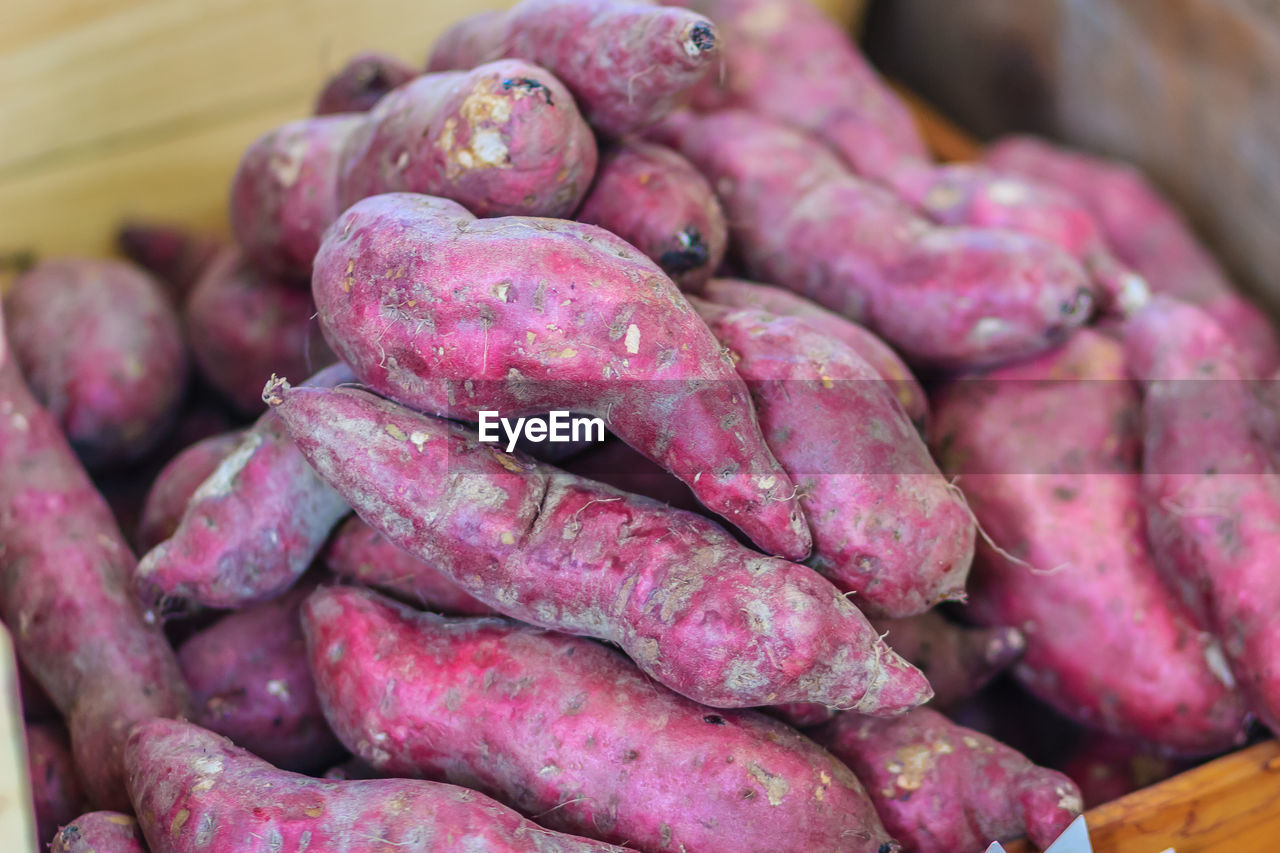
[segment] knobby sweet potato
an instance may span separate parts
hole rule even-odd
[[[755,418],[748,391],[710,332],[661,269],[626,243],[598,227],[578,223],[515,217],[477,220],[454,202],[425,196],[390,194],[363,200],[342,214],[317,254],[313,287],[324,333],[334,349],[373,390],[420,410],[474,421],[484,409],[512,417],[561,408],[599,416],[614,433],[686,482],[706,506],[729,519],[766,551],[795,559],[806,557],[812,543],[790,479],[768,450]]]
[[[189,297],[184,310],[184,320],[194,360],[207,382],[243,414],[261,413],[261,385],[275,371],[294,370],[298,375],[311,373],[334,360],[314,320],[315,306],[309,294],[303,289],[255,270],[237,250],[227,250],[211,263]]]
[[[81,815],[62,827],[53,838],[49,853],[147,853],[141,831],[136,820],[129,815],[118,812],[98,811]]]
[[[1093,284],[1081,266],[1059,247],[1035,237],[997,229],[947,228],[932,225],[886,189],[851,174],[823,144],[791,128],[747,112],[730,110],[701,116],[680,113],[655,131],[655,136],[676,148],[705,173],[720,196],[740,258],[751,277],[783,286],[872,329],[912,363],[947,369],[997,363],[1041,352],[1085,322],[1093,308]]]
[[[134,728],[127,749],[129,793],[136,805],[142,829],[152,853],[268,853],[281,850],[350,851],[394,850],[403,853],[476,850],[494,853],[623,853],[622,848],[546,830],[481,794],[451,785],[404,779],[353,781],[324,780],[280,770],[215,734],[190,723],[159,719]]]
[[[664,146],[640,140],[627,140],[602,155],[593,186],[575,219],[605,228],[643,252],[661,267],[682,290],[698,292],[722,262],[727,244],[727,224],[714,192],[704,177],[681,155]]]
[[[797,317],[777,316],[756,308],[733,309],[694,299],[693,303],[719,341],[731,352],[737,371],[749,387],[767,443],[800,492],[800,502],[813,534],[814,554],[808,563],[827,577],[870,616],[901,617],[921,613],[945,600],[961,600],[974,549],[975,523],[958,492],[945,480],[890,388],[856,352]]]
[[[91,468],[134,461],[155,445],[170,425],[181,400],[187,377],[187,357],[176,312],[156,281],[130,264],[113,260],[63,259],[44,262],[17,279],[5,298],[9,346],[33,394],[56,420],[81,458]]]
[[[97,493],[54,420],[30,395],[0,332],[0,544],[0,616],[12,632],[19,657],[68,722],[76,765],[91,802],[97,805],[128,807],[123,793],[121,752],[130,725],[145,718],[189,713],[189,701],[174,657],[156,621],[128,594],[134,559],[101,495]]]
[[[1257,404],[1229,334],[1204,310],[1163,296],[1126,323],[1125,352],[1132,375],[1144,382],[1142,494],[1152,552],[1170,587],[1220,640],[1231,668],[1252,709],[1269,728],[1280,728],[1280,586],[1276,582],[1276,558],[1280,551],[1280,472],[1270,458],[1268,444],[1251,429],[1250,409]]]
[[[187,502],[199,487],[218,466],[243,440],[242,431],[231,431],[208,437],[190,446],[173,458],[157,475],[147,495],[138,527],[138,546],[145,552],[172,536],[176,531],[186,510]]]
[[[488,615],[495,611],[464,591],[444,573],[395,545],[357,516],[353,516],[337,529],[324,553],[324,565],[335,574],[405,597],[428,609],[443,613],[463,615]]]
[[[1221,265],[1203,246],[1182,214],[1133,166],[1058,147],[1031,137],[1009,137],[989,147],[984,160],[1001,170],[1030,177],[1070,194],[1091,210],[1118,258],[1144,276],[1153,292],[1171,295],[1200,306],[1230,332],[1252,377],[1268,377],[1280,366],[1280,340],[1265,313],[1235,289]]]
[[[190,496],[174,534],[148,552],[138,564],[133,582],[140,598],[151,606],[171,610],[197,607],[238,608],[275,597],[290,587],[308,568],[336,524],[349,511],[343,499],[316,474],[295,446],[277,414],[265,412]],[[333,386],[353,378],[344,364],[337,364],[315,375],[309,382]]]
[[[1140,398],[1126,376],[1121,345],[1095,330],[1079,331],[1065,346],[1030,362],[951,383],[934,400],[936,446],[943,471],[956,477],[984,531],[1001,551],[981,542],[969,586],[969,614],[983,624],[1019,627],[1028,647],[1014,674],[1034,694],[1070,718],[1121,736],[1142,737],[1185,751],[1209,752],[1240,742],[1245,711],[1218,642],[1196,624],[1189,610],[1169,595],[1148,550],[1138,475]]]
[[[42,844],[53,837],[59,828],[84,810],[86,803],[76,772],[65,727],[59,722],[26,724],[25,730],[28,770],[36,820],[37,837]]]
[[[884,645],[858,610],[828,582],[810,569],[748,550],[711,522],[479,443],[464,427],[419,414],[357,389],[292,388],[281,379],[264,392],[304,455],[370,525],[498,611],[538,626],[614,641],[647,673],[680,693],[708,705],[738,707],[806,700],[880,715],[898,713],[930,698],[925,679]]]
[[[855,775],[815,744],[781,724],[749,711],[715,712],[655,685],[620,654],[597,643],[492,619],[451,619],[411,611],[367,591],[334,587],[317,592],[303,607],[308,649],[327,716],[349,748],[384,774],[438,779],[480,790],[556,829],[626,845],[651,853],[768,853],[836,851],[875,853],[894,849]]]
[[[337,72],[327,80],[317,98],[313,113],[320,115],[368,111],[387,93],[419,75],[419,71],[409,64],[393,56],[375,51],[368,51],[356,55]]]
[[[1047,847],[1082,811],[1082,799],[1074,783],[1062,773],[1037,766],[1013,749],[981,733],[955,724],[933,709],[919,708],[896,720],[878,720],[844,713],[811,735],[845,763],[862,779],[887,829],[911,853],[951,853],[970,850],[979,851],[992,840],[1012,840],[1026,835],[1039,848]]]
[[[777,315],[798,317],[835,340],[851,348],[869,364],[892,389],[909,417],[921,429],[927,424],[928,414],[927,396],[912,372],[892,348],[867,329],[797,294],[781,288],[738,279],[713,278],[698,295],[710,302],[735,308],[758,308]]]
[[[458,23],[437,40],[428,59],[429,71],[463,69],[504,57],[524,59],[542,65],[563,80],[592,126],[607,136],[621,137],[656,123],[687,98],[693,86],[714,66],[719,55],[715,26],[706,18],[686,10],[623,0],[524,0],[508,11],[479,13]]]

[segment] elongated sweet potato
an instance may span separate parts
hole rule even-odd
[[[315,115],[324,115],[355,112],[367,112],[387,93],[419,75],[419,71],[409,64],[393,56],[375,51],[368,51],[356,55],[328,80],[318,96],[314,110]]]
[[[909,417],[920,429],[926,425],[928,417],[927,396],[912,372],[892,348],[871,332],[854,322],[788,290],[738,279],[715,278],[708,282],[699,295],[712,303],[738,308],[758,308],[777,315],[799,317],[810,325],[853,350],[869,364],[892,389]]]
[[[949,853],[980,849],[993,840],[1012,840],[1026,835],[1039,848],[1047,847],[1082,811],[1082,799],[1074,783],[1062,773],[1036,766],[1020,753],[981,733],[955,724],[933,709],[919,708],[896,720],[879,720],[844,714],[811,734],[862,779],[888,831],[911,853]]]
[[[56,420],[83,461],[91,467],[131,462],[152,448],[170,425],[182,397],[187,375],[187,358],[176,313],[154,278],[120,261],[63,259],[44,262],[16,280],[5,298],[9,346],[33,393]]]
[[[262,411],[261,386],[273,372],[291,370],[298,374],[309,374],[335,360],[314,321],[315,305],[306,290],[256,271],[237,250],[228,250],[212,262],[193,290],[184,309],[185,324],[195,362],[208,383],[244,414],[254,414]]]
[[[1257,404],[1228,333],[1206,312],[1170,297],[1161,297],[1125,324],[1125,353],[1132,376],[1144,381],[1142,494],[1152,552],[1169,585],[1221,641],[1229,664],[1252,709],[1269,728],[1280,728],[1280,625],[1274,616],[1280,608],[1280,586],[1276,582],[1275,560],[1280,551],[1280,472],[1272,461],[1266,441],[1253,432],[1249,409]]]
[[[308,650],[327,715],[348,747],[380,771],[399,776],[422,776],[478,789],[554,828],[650,851],[749,853],[894,850],[858,780],[827,753],[783,725],[751,712],[716,712],[656,686],[620,654],[597,643],[496,620],[450,619],[411,611],[367,591],[335,587],[317,592],[303,608]]]
[[[879,77],[842,28],[808,0],[683,0],[682,4],[711,18],[719,28],[723,41],[723,67],[718,74],[707,75],[695,94],[695,106],[700,109],[741,108],[813,133],[830,143],[861,174],[876,178],[902,160],[927,160],[928,152],[906,104]]]
[[[792,701],[813,701],[874,714],[894,714],[927,700],[931,693],[922,676],[885,647],[858,610],[828,582],[807,568],[748,550],[708,520],[609,488],[480,443],[465,428],[419,414],[357,389],[292,388],[281,379],[264,392],[304,454],[370,525],[498,611],[538,626],[614,641],[647,673],[680,693],[710,706],[741,707]]]
[[[11,630],[19,657],[68,722],[76,765],[91,802],[97,805],[127,807],[122,784],[121,748],[129,727],[140,719],[189,713],[188,697],[172,652],[152,615],[146,614],[129,593],[128,583],[135,561],[102,497],[97,493],[54,420],[31,396],[0,332],[0,544],[0,617]]]
[[[786,287],[872,329],[912,363],[947,368],[973,367],[1032,355],[1052,345],[1087,320],[1093,305],[1092,283],[1078,262],[1053,244],[1026,235],[992,229],[933,227],[886,189],[851,174],[823,144],[788,127],[740,110],[699,116],[680,114],[654,132],[703,171],[720,196],[741,261],[752,278]]]
[[[705,18],[685,10],[626,0],[524,0],[508,11],[482,13],[463,20],[441,36],[432,49],[428,62],[429,71],[463,69],[504,57],[525,59],[548,68],[568,86],[590,124],[606,136],[622,137],[656,123],[687,98],[693,86],[713,67],[719,54],[715,26]]]
[[[720,265],[727,246],[727,224],[714,192],[704,177],[681,155],[664,146],[640,140],[627,140],[603,155],[591,191],[575,217],[578,221],[603,227],[642,251],[662,268],[682,290],[698,292]]]
[[[614,433],[686,482],[706,506],[731,520],[765,551],[795,559],[806,557],[812,544],[789,477],[769,452],[752,410],[749,393],[712,335],[664,273],[632,247],[602,229],[585,224],[515,217],[477,220],[452,201],[423,196],[390,194],[362,200],[342,214],[317,254],[313,287],[325,336],[333,347],[371,389],[423,411],[474,421],[486,409],[511,417],[562,408],[599,416]]]
[[[1203,246],[1182,214],[1134,166],[1073,151],[1030,137],[1009,137],[988,148],[984,160],[1000,170],[1029,177],[1057,187],[1076,198],[1094,214],[1116,256],[1144,276],[1153,292],[1168,294],[1200,306],[1230,332],[1251,377],[1269,377],[1280,365],[1280,340],[1265,313],[1235,289],[1219,262]]]
[[[118,812],[98,811],[81,815],[62,827],[53,838],[49,853],[147,853],[137,821],[129,815]]]
[[[378,102],[349,140],[343,155],[338,191],[338,211],[365,197],[388,192],[414,192],[443,196],[457,201],[478,216],[530,215],[564,217],[576,210],[589,188],[598,159],[595,140],[564,85],[546,69],[518,59],[490,63],[467,71],[427,74],[398,87]]]
[[[175,533],[143,556],[137,567],[133,582],[141,600],[154,607],[173,611],[197,607],[238,608],[275,597],[290,587],[308,568],[336,524],[349,511],[343,499],[318,476],[295,446],[281,420],[271,411],[265,412],[190,496]],[[313,376],[309,383],[334,385],[353,379],[345,365],[337,364]]]
[[[199,487],[218,466],[242,441],[243,435],[239,430],[211,436],[192,445],[177,455],[160,471],[148,492],[139,525],[138,544],[143,551],[148,551],[175,533],[185,512],[188,501]]]
[[[490,853],[623,853],[621,848],[547,830],[480,794],[453,786],[416,780],[390,779],[358,781],[324,780],[280,770],[200,726],[174,720],[159,720],[138,726],[130,736],[127,753],[129,791],[152,853],[265,853],[284,850],[360,851],[384,849],[410,853],[475,850]]]
[[[307,658],[299,613],[303,600],[314,590],[314,584],[303,584],[280,598],[228,615],[184,641],[178,650],[178,659],[196,707],[195,722],[223,736],[280,768],[312,772],[331,764],[341,753],[340,745],[324,719]]]
[[[230,200],[230,223],[241,250],[255,267],[269,274],[305,283],[311,271],[312,261],[325,229],[339,214],[338,185],[343,150],[355,131],[365,123],[365,118],[354,113],[301,119],[270,131],[255,140],[244,153],[232,181]]]
[[[65,727],[59,722],[26,724],[25,731],[28,769],[37,827],[37,838],[43,843],[54,836],[58,828],[85,810],[86,802],[76,772]]]
[[[395,545],[357,516],[352,516],[338,529],[324,553],[324,565],[335,574],[406,597],[428,609],[444,613],[464,615],[488,615],[495,611],[464,591],[445,574]]]
[[[731,351],[737,371],[749,387],[767,443],[800,491],[800,502],[813,534],[814,555],[808,562],[853,599],[868,616],[901,617],[921,613],[945,600],[963,600],[965,582],[973,556],[975,533],[973,520],[959,493],[942,476],[890,388],[858,354],[798,317],[778,317],[758,308],[733,309],[694,299],[693,303],[719,341]]]
[[[127,221],[122,224],[116,234],[115,241],[119,251],[136,264],[151,273],[166,287],[176,305],[181,306],[205,270],[223,248],[223,242],[212,235],[186,229],[180,225],[145,221]]]
[[[1078,332],[1065,346],[1032,362],[950,384],[934,400],[936,446],[943,471],[956,477],[985,532],[1003,553],[981,542],[969,586],[969,614],[983,624],[1016,626],[1024,632],[1028,649],[1013,673],[1030,691],[1072,719],[1123,736],[1142,737],[1185,751],[1209,752],[1240,742],[1245,712],[1219,644],[1166,589],[1148,551],[1138,478],[1139,398],[1126,376],[1121,345],[1097,331]]]

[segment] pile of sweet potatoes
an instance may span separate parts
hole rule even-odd
[[[315,110],[249,144],[229,189],[230,240],[143,221],[121,227],[122,260],[46,259],[14,284],[0,311],[0,613],[21,659],[27,748],[41,843],[59,851],[206,853],[295,850],[952,853],[1022,836],[1047,846],[1085,806],[1242,743],[1253,720],[1280,726],[1280,460],[1280,407],[1251,384],[1280,363],[1276,334],[1154,189],[1129,169],[1020,138],[994,146],[982,164],[935,164],[908,110],[838,27],[802,0],[527,0],[454,23],[431,49],[425,69],[374,51],[355,56],[318,91]]]

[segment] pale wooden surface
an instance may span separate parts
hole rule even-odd
[[[0,734],[0,849],[17,853],[31,853],[37,849],[33,811],[26,764],[25,738],[23,733],[15,657],[9,632],[0,625],[0,726],[4,727]]]

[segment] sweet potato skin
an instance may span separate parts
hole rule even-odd
[[[693,700],[718,707],[745,707],[791,701],[811,701],[873,713],[894,714],[927,700],[930,691],[922,677],[881,643],[861,614],[831,584],[807,568],[746,549],[713,523],[481,444],[464,428],[418,414],[357,389],[292,388],[280,381],[266,393],[304,455],[370,525],[498,611],[537,626],[614,641],[650,676]]]
[[[324,719],[308,662],[299,613],[303,600],[313,591],[314,583],[295,588],[282,597],[228,615],[184,641],[176,653],[197,710],[194,722],[222,735],[274,765],[288,770],[313,771],[327,766],[341,754],[340,745]]]
[[[157,720],[134,728],[127,749],[129,791],[152,853],[265,853],[269,851],[307,849],[353,853],[380,848],[416,853],[471,849],[504,853],[621,853],[621,848],[557,833],[540,827],[478,793],[448,785],[412,780],[327,781],[280,770],[215,734],[190,723],[172,720]],[[244,819],[251,808],[253,820]]]
[[[1092,808],[1110,802],[1134,791],[1151,786],[1190,767],[1190,762],[1179,761],[1142,742],[1118,738],[1095,732],[1087,732],[1073,748],[1069,757],[1062,765],[1062,771],[1078,785],[1086,808]]]
[[[923,612],[946,600],[962,600],[974,549],[975,527],[965,502],[942,475],[891,390],[857,353],[797,317],[778,317],[756,308],[732,309],[694,299],[693,303],[719,341],[731,351],[737,371],[748,385],[767,443],[797,486],[815,545],[810,564],[844,592],[855,593],[854,601],[867,616],[902,617]]]
[[[412,192],[452,198],[479,217],[515,215],[567,217],[579,206],[594,176],[598,155],[595,140],[564,85],[545,69],[518,59],[487,63],[471,70],[423,75],[390,92],[376,104],[350,138],[343,154],[338,187],[338,211],[368,196],[391,192]]]
[[[137,821],[129,815],[110,811],[98,811],[81,815],[59,829],[50,846],[50,853],[147,853]]]
[[[25,731],[28,768],[37,826],[37,837],[41,842],[53,838],[59,827],[81,813],[87,805],[77,777],[66,730],[60,722],[26,724]]]
[[[997,141],[986,150],[984,161],[1001,170],[1022,175],[1059,188],[1084,204],[1095,216],[1111,248],[1120,259],[1145,277],[1153,293],[1164,293],[1198,305],[1231,332],[1251,377],[1268,377],[1280,367],[1280,339],[1266,314],[1235,289],[1221,265],[1202,244],[1182,214],[1134,167],[1062,148],[1032,137],[1016,136]]]
[[[405,597],[430,610],[447,614],[466,615],[491,615],[494,610],[464,591],[445,574],[395,545],[357,516],[353,516],[342,524],[332,538],[324,553],[324,565],[335,574]]]
[[[506,13],[484,13],[464,20],[440,36],[427,60],[429,71],[467,68],[503,57],[520,58],[542,65],[564,81],[590,124],[605,136],[622,137],[654,124],[686,100],[693,86],[714,66],[719,54],[715,25],[710,20],[686,10],[622,0],[524,0]]]
[[[601,417],[611,431],[687,483],[706,506],[730,520],[767,552],[795,559],[807,557],[812,543],[789,478],[770,453],[754,417],[747,389],[702,321],[657,266],[620,239],[597,227],[577,223],[515,217],[477,220],[452,201],[422,196],[390,194],[362,200],[341,215],[317,254],[313,287],[325,336],[358,377],[372,389],[419,410],[474,421],[481,410],[497,410],[506,418],[564,408]]]
[[[740,259],[751,278],[785,287],[872,329],[913,364],[949,369],[995,364],[1041,352],[1085,322],[1093,307],[1093,283],[1075,260],[1052,243],[1004,230],[934,227],[886,189],[853,175],[819,142],[791,128],[746,112],[729,110],[701,116],[681,114],[654,132],[702,170],[719,194]]]
[[[1123,343],[1131,375],[1144,382],[1142,495],[1152,551],[1168,585],[1222,643],[1230,667],[1255,714],[1270,728],[1280,727],[1280,627],[1274,617],[1280,605],[1280,590],[1275,581],[1275,559],[1280,547],[1280,473],[1270,458],[1268,444],[1251,429],[1250,409],[1257,404],[1230,336],[1205,310],[1163,296],[1126,323]]]
[[[774,853],[836,850],[878,852],[889,840],[854,774],[802,736],[753,712],[716,712],[656,686],[620,654],[596,643],[497,620],[449,619],[410,611],[372,593],[349,587],[317,591],[303,609],[308,649],[327,714],[348,747],[385,774],[437,779],[477,789],[557,829],[652,851]],[[684,768],[678,786],[669,784],[674,769]]]
[[[833,312],[804,297],[779,287],[732,278],[712,278],[698,295],[715,304],[736,308],[758,308],[777,315],[797,317],[853,350],[869,364],[891,388],[912,422],[922,429],[927,425],[928,415],[927,395],[909,368],[891,347],[874,334],[860,325]]]
[[[981,850],[993,840],[1009,841],[1025,835],[1039,848],[1046,848],[1082,810],[1081,796],[1075,784],[1062,773],[1036,766],[1020,753],[981,733],[955,724],[933,709],[919,708],[896,720],[877,720],[844,713],[811,735],[862,778],[889,832],[911,853],[951,853],[963,850]]]
[[[367,112],[387,93],[419,75],[419,71],[409,64],[393,56],[375,51],[366,51],[353,56],[341,69],[328,79],[318,96],[313,112],[318,116],[341,113]]]
[[[5,297],[9,346],[33,394],[52,414],[85,464],[95,468],[134,461],[155,445],[172,422],[187,379],[187,355],[175,310],[157,282],[144,272],[124,262],[102,259],[62,259],[43,262],[17,279]]]
[[[273,598],[288,589],[308,568],[336,524],[349,511],[344,500],[317,475],[296,448],[279,418],[271,411],[264,413],[191,495],[174,534],[150,550],[137,565],[133,583],[140,599],[152,607],[172,610],[203,607],[236,609]],[[311,378],[312,383],[337,384],[353,378],[344,365],[337,364]]]
[[[188,447],[167,463],[154,480],[146,498],[138,528],[138,546],[144,552],[149,551],[161,542],[171,537],[178,528],[190,497],[228,454],[238,446],[243,437],[242,431],[231,431],[208,437]]]
[[[335,361],[312,318],[316,310],[309,294],[303,289],[255,270],[238,250],[227,250],[210,264],[193,291],[184,309],[184,322],[194,359],[204,378],[241,413],[252,415],[262,412],[261,387],[274,372],[293,371],[295,375],[307,375]]]
[[[1078,332],[1064,347],[1025,364],[998,370],[977,379],[956,381],[934,398],[935,444],[943,471],[956,477],[982,527],[1005,555],[980,542],[970,585],[968,614],[984,625],[1012,625],[1024,631],[1028,649],[1013,673],[1031,692],[1073,720],[1122,736],[1143,737],[1186,752],[1210,752],[1241,742],[1244,706],[1226,667],[1221,647],[1166,590],[1148,550],[1138,476],[1139,398],[1126,377],[1122,347],[1099,331]]]
[[[32,398],[0,333],[0,543],[0,616],[11,629],[19,658],[67,720],[78,771],[90,799],[95,805],[128,807],[123,795],[121,753],[125,734],[134,722],[151,717],[189,713],[189,701],[171,649],[156,624],[129,594],[128,583],[135,561],[101,496],[96,491],[52,417]]]
[[[600,226],[625,240],[657,263],[683,291],[698,292],[721,264],[727,247],[727,227],[722,210],[709,183],[686,159],[663,145],[632,139],[618,144],[602,156],[592,188],[575,218],[581,222]]]
[[[232,181],[230,207],[231,228],[241,249],[255,267],[269,274],[305,283],[325,228],[338,216],[338,183],[342,153],[349,138],[366,121],[360,115],[344,114],[301,119],[272,130],[255,140],[243,154]]]

